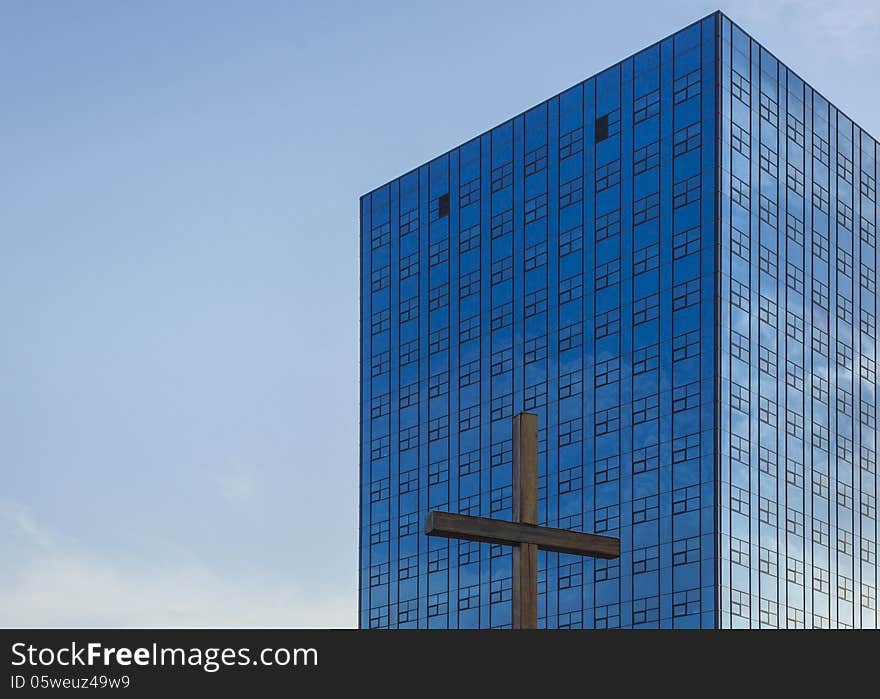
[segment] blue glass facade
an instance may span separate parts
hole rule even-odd
[[[721,15],[714,14],[361,198],[361,459],[360,626],[404,628],[509,627],[512,559],[504,547],[429,538],[422,533],[423,516],[432,508],[505,519],[511,516],[511,417],[521,409],[539,414],[540,523],[621,537],[621,559],[602,561],[549,553],[539,553],[539,626],[551,628],[876,625],[874,233],[876,228],[876,145]],[[789,315],[801,338],[799,345],[786,337]],[[799,432],[787,433],[788,415],[801,417]],[[820,175],[813,157],[826,158]]]
[[[722,17],[721,166],[720,415],[720,625],[724,627],[877,627],[876,315],[877,142],[727,19]]]

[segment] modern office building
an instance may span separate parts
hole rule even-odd
[[[877,142],[721,13],[715,13],[361,198],[361,456],[360,626],[403,628],[505,627],[511,624],[511,556],[504,547],[425,537],[421,526],[428,509],[506,519],[511,517],[511,415],[523,409],[539,414],[540,521],[544,525],[619,536],[622,557],[609,561],[541,553],[539,627],[877,627]]]

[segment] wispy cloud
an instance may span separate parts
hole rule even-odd
[[[263,500],[263,490],[255,473],[247,470],[240,469],[218,475],[218,486],[221,495],[226,502],[234,506],[249,508],[257,507]]]
[[[23,545],[27,553],[0,573],[0,626],[173,627],[350,627],[356,624],[356,600],[354,594],[331,596],[320,593],[307,593],[283,582],[272,582],[262,579],[257,571],[251,579],[234,581],[204,567],[190,563],[172,561],[142,566],[130,560],[116,560],[105,553],[83,547],[41,526],[23,508],[7,505],[0,508],[0,525]]]
[[[726,3],[725,9],[735,21],[741,22],[747,29],[762,27],[785,28],[790,35],[801,37],[802,43],[821,47],[821,53],[829,60],[845,60],[853,62],[880,54],[880,2],[876,0],[838,0],[832,3],[825,0],[745,0]]]
[[[809,0],[803,10],[802,22],[813,29],[814,37],[822,48],[845,58],[852,62],[877,54],[880,41],[880,4],[875,0],[854,0],[832,3],[815,0]]]

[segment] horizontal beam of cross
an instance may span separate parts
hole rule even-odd
[[[436,511],[428,512],[425,522],[425,535],[462,539],[480,542],[515,546],[521,544],[535,544],[540,550],[602,558],[615,558],[620,556],[620,542],[617,538],[521,523]]]

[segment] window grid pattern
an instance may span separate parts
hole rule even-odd
[[[569,628],[646,627],[877,627],[876,257],[878,144],[722,15],[717,13],[361,198],[362,301],[360,623],[363,627],[505,627],[510,625],[510,554],[502,547],[424,538],[419,525],[430,508],[509,519],[511,491],[510,415],[522,408],[539,414],[540,516],[542,524],[621,536],[621,560],[597,561],[543,553],[539,556],[539,626]]]
[[[720,538],[720,626],[736,628],[877,627],[876,410],[876,241],[877,143],[730,21],[723,17],[721,44],[721,197],[720,353],[721,385],[719,510]]]
[[[714,264],[716,16],[695,24],[362,198],[361,562],[360,623],[362,627],[426,628],[510,626],[511,555],[504,547],[425,538],[419,526],[431,508],[506,519],[511,517],[511,415],[522,408],[539,415],[539,517],[544,525],[619,535],[623,553],[617,562],[539,553],[539,626],[571,628],[713,626],[715,622],[714,447]]]

